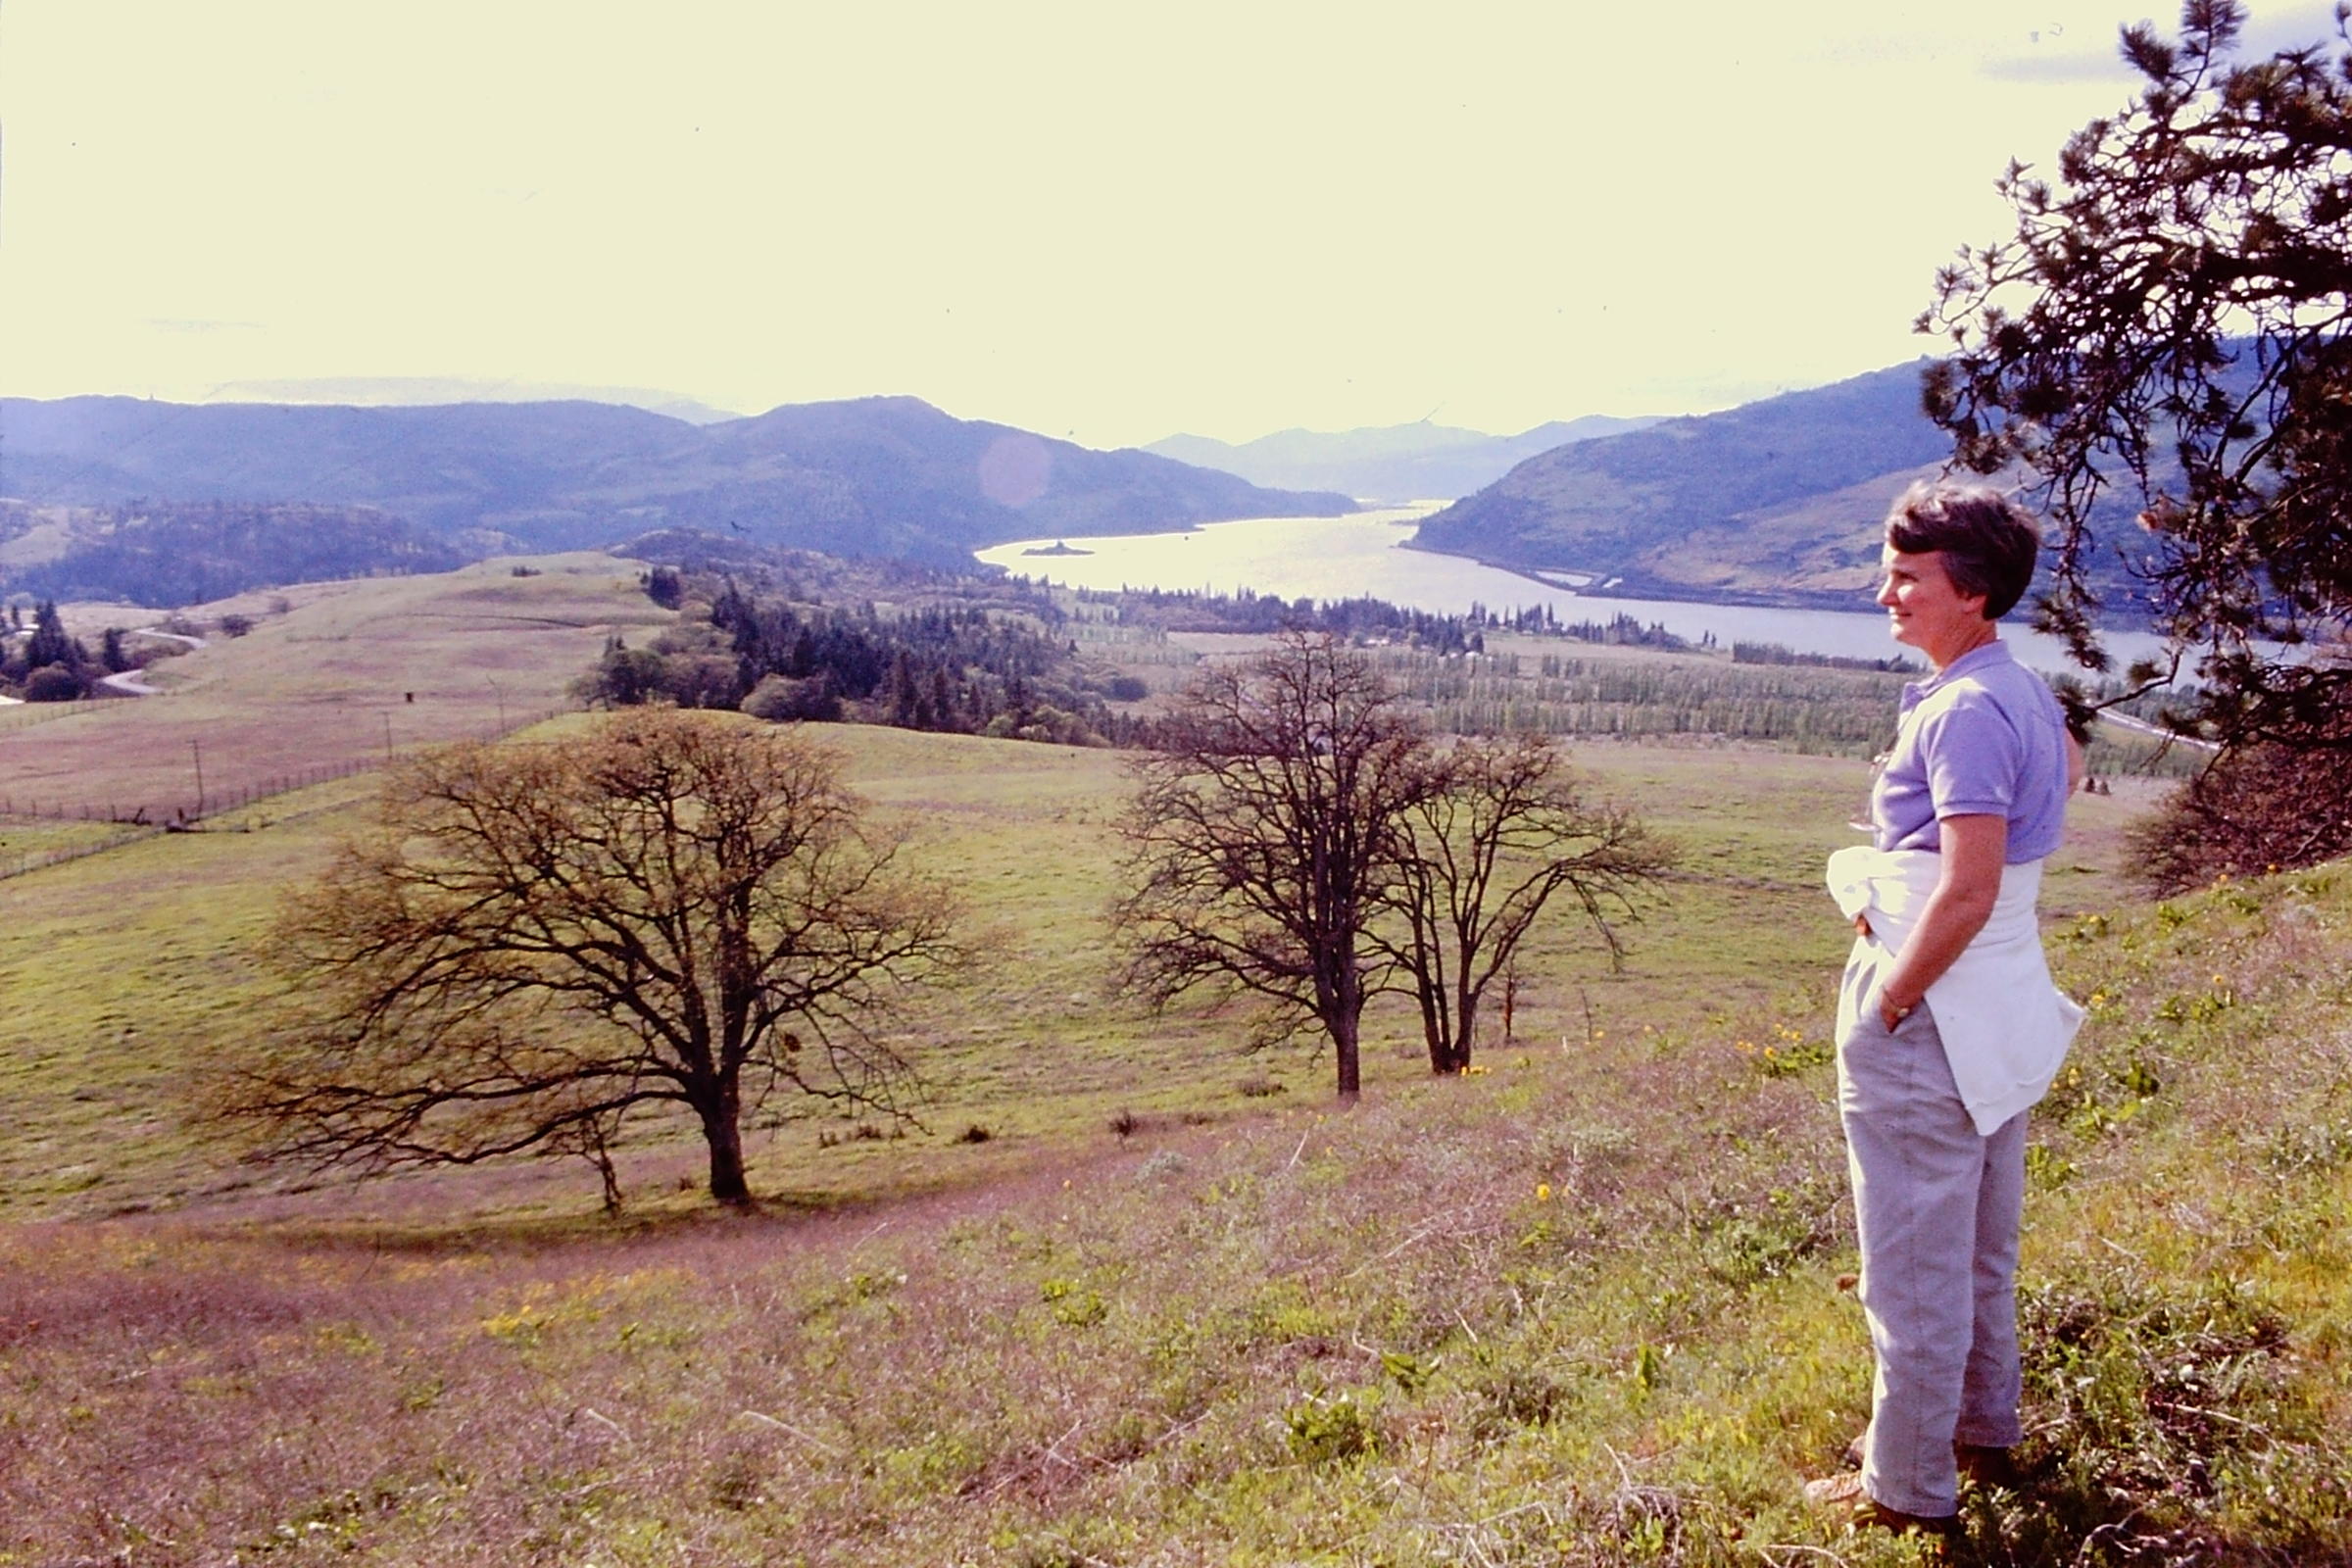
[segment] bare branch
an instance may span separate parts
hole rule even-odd
[[[1557,893],[1568,891],[1616,963],[1624,952],[1612,916],[1629,919],[1674,858],[1671,851],[1622,807],[1589,800],[1548,737],[1464,740],[1427,762],[1427,777],[1407,815],[1409,847],[1386,901],[1397,919],[1376,929],[1376,938],[1397,960],[1420,1006],[1433,1072],[1460,1072],[1470,1065],[1479,1008],[1488,986],[1509,966],[1521,943]]]
[[[1261,1040],[1318,1026],[1334,1044],[1339,1094],[1349,1099],[1359,1092],[1358,1033],[1364,1001],[1384,983],[1387,958],[1366,938],[1402,843],[1401,814],[1420,785],[1424,735],[1366,658],[1321,634],[1291,633],[1258,658],[1204,671],[1162,731],[1161,750],[1137,763],[1139,791],[1122,823],[1132,891],[1112,911],[1127,950],[1129,986],[1161,1004],[1199,986],[1262,1001]]]

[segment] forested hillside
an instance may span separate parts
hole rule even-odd
[[[117,506],[37,508],[0,502],[0,593],[27,593],[54,600],[92,600],[173,608],[222,598],[255,587],[453,568],[466,558],[457,547],[398,517],[370,508],[286,504],[149,501]]]

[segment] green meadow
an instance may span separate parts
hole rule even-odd
[[[1827,1035],[1845,933],[1818,881],[1863,800],[1867,761],[1710,739],[1578,742],[1578,765],[1682,846],[1682,866],[1634,927],[1622,969],[1565,916],[1527,955],[1509,1039],[1494,1008],[1472,1075],[1433,1080],[1407,1010],[1384,1004],[1367,1023],[1363,1102],[1343,1112],[1311,1046],[1247,1051],[1247,1011],[1204,1004],[1152,1014],[1119,993],[1106,926],[1127,773],[1117,753],[828,725],[857,787],[964,901],[967,964],[952,982],[907,994],[881,1031],[923,1074],[919,1122],[900,1126],[782,1105],[749,1139],[758,1213],[721,1216],[700,1198],[701,1149],[683,1128],[648,1125],[618,1153],[627,1208],[607,1219],[585,1162],[523,1162],[366,1182],[250,1165],[185,1114],[209,1063],[267,1017],[263,953],[277,903],[369,808],[367,771],[258,798],[196,832],[149,835],[0,880],[0,1565],[335,1560],[390,1564],[1444,1564],[1907,1562],[1914,1544],[1841,1536],[1801,1511],[1797,1481],[1834,1468],[1869,1398]],[[2067,1075],[2037,1116],[2024,1285],[2029,1367],[2025,1486],[1970,1494],[1965,1559],[2003,1563],[2352,1561],[2352,882],[2338,866],[2135,903],[2122,834],[2156,788],[2125,777],[2112,797],[2082,798],[2044,898],[2054,965],[2094,1013]],[[0,734],[0,767],[166,770],[186,702],[326,712],[330,691],[420,690],[414,745],[551,707],[610,629],[658,623],[630,577],[574,570],[369,583],[304,602],[187,661],[187,692]],[[15,855],[91,827],[0,822],[0,872]],[[1164,691],[1189,653],[1145,639],[1136,663]],[[386,664],[322,667],[337,637],[364,636]]]

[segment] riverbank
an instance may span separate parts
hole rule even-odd
[[[1608,621],[1622,614],[1697,644],[1768,643],[1825,657],[1876,660],[1897,653],[1883,615],[1863,593],[1842,601],[1807,597],[1803,603],[1764,604],[1683,597],[1652,584],[1575,588],[1509,567],[1417,547],[1409,532],[1432,508],[1425,505],[1321,518],[1272,518],[1206,524],[1179,534],[1098,535],[1087,539],[1090,557],[1042,559],[1026,552],[1054,543],[1049,538],[1012,542],[976,553],[979,561],[1022,576],[1075,588],[1199,591],[1332,601],[1368,597],[1434,613],[1462,615],[1478,608],[1503,614],[1542,608],[1565,621]],[[2081,673],[2063,643],[2012,622],[2002,632],[2021,661],[2046,672]],[[2109,633],[2106,646],[2119,664],[2162,654],[2163,642],[2145,630]]]

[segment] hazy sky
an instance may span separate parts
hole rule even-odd
[[[293,377],[448,377],[662,388],[732,409],[887,392],[1107,447],[1187,431],[1241,440],[1292,425],[1336,429],[1423,418],[1503,432],[1581,414],[1700,411],[1868,370],[1926,351],[1908,329],[1942,260],[2008,227],[1989,185],[2010,155],[2047,164],[2067,131],[2130,95],[2113,40],[2133,0],[1419,4],[1119,4],[515,0],[0,0],[0,393],[205,397],[231,383]],[[2254,45],[2312,41],[2329,32],[2328,0],[2255,4]]]

